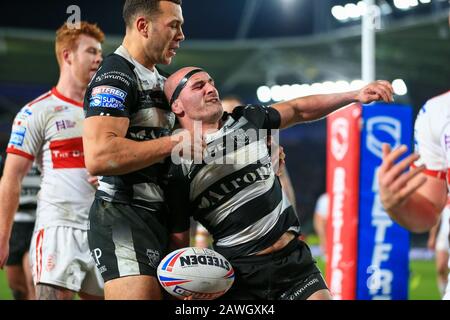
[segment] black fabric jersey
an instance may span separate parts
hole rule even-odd
[[[273,170],[267,143],[268,130],[279,128],[281,115],[275,109],[254,105],[235,108],[232,114],[225,118],[221,130],[206,137],[206,154],[202,164],[194,164],[193,160],[182,160],[179,165],[172,164],[169,174],[166,194],[172,217],[173,233],[188,230],[190,214],[205,226],[214,238],[214,249],[229,259],[239,256],[251,255],[273,244],[286,231],[300,232],[299,222],[295,211],[282,191],[280,183]]]
[[[136,141],[142,141],[154,139],[164,136],[170,135],[175,121],[175,116],[171,111],[163,92],[163,87],[165,79],[156,68],[152,71],[146,68],[133,59],[122,45],[111,55],[107,56],[89,85],[85,96],[84,107],[86,118],[93,116],[100,116],[125,117],[129,118],[130,122],[126,137]],[[97,198],[110,202],[126,203],[152,210],[156,210],[163,206],[164,198],[160,183],[161,175],[167,171],[167,163],[162,162],[128,174],[112,176],[102,176],[99,180],[99,187],[96,193]]]

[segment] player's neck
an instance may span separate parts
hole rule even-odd
[[[213,133],[219,130],[221,126],[220,127],[219,123],[211,123],[213,124],[208,123],[204,123],[202,126],[202,132],[207,133]]]
[[[127,35],[126,35],[123,41],[122,46],[127,50],[131,57],[146,68],[152,71],[153,71],[155,66],[155,62],[151,61],[146,55],[144,49],[141,45],[139,41],[133,41],[132,37]]]
[[[199,121],[195,121],[189,120],[185,121],[183,120],[185,119],[181,118],[179,119],[182,128],[188,130],[188,131],[196,134],[203,135],[206,133],[210,134],[215,132],[219,130],[221,126],[220,125],[219,123],[210,123]]]
[[[61,94],[66,97],[73,100],[81,102],[84,100],[85,90],[86,92],[86,86],[82,86],[79,84],[69,75],[64,76],[64,74],[61,74],[58,82],[56,86],[56,90]]]

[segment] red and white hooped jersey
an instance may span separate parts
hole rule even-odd
[[[82,137],[82,128],[84,117],[82,103],[65,97],[54,88],[35,100],[24,106],[15,118],[7,152],[19,155],[31,160],[35,160],[42,174],[41,188],[38,197],[36,224],[37,228],[52,226],[69,226],[83,229],[87,229],[89,208],[93,201],[95,191],[93,186],[88,181],[88,173],[85,168]]]
[[[414,130],[415,142],[415,151],[421,155],[420,159],[415,162],[415,166],[425,165],[426,169],[424,173],[441,179],[447,179],[448,184],[450,181],[450,176],[449,172],[450,168],[450,90],[448,92],[433,98],[427,101],[420,111],[417,117]]]

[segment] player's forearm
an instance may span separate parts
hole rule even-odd
[[[21,186],[20,181],[16,181],[15,179],[8,179],[7,177],[3,177],[0,183],[0,241],[9,241],[10,236],[15,213],[17,210],[19,204],[20,190]]]
[[[296,122],[312,121],[320,119],[337,110],[342,107],[351,103],[356,102],[357,90],[352,92],[341,93],[333,94],[328,94],[314,95],[296,99],[293,99],[294,107],[297,111],[298,118]]]
[[[171,151],[176,144],[176,140],[170,137],[165,137],[148,141],[137,142],[130,139],[119,137],[111,137],[98,142],[99,144],[88,145],[85,151],[86,166],[91,175],[120,175],[134,172],[159,162],[171,155]]]
[[[436,207],[433,203],[423,196],[417,193],[412,194],[402,205],[395,208],[388,209],[387,211],[391,218],[399,224],[412,232],[420,233],[428,231],[436,225],[439,220],[441,209]]]

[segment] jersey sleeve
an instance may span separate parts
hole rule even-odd
[[[45,110],[36,106],[32,108],[27,105],[21,109],[19,113],[16,116],[13,123],[10,139],[8,143],[7,152],[8,153],[16,154],[24,157],[30,160],[34,160],[38,153],[39,153],[45,138],[45,126],[46,126],[44,114]]]
[[[93,78],[87,89],[84,101],[84,109],[86,118],[93,116],[103,115],[119,117],[130,117],[131,109],[136,104],[137,96],[137,86],[136,81],[131,64],[129,64],[120,56],[113,54],[107,57]]]
[[[260,105],[247,105],[236,107],[233,111],[232,116],[236,119],[242,116],[253,123],[257,127],[263,129],[279,129],[281,122],[281,118],[279,112],[275,109],[268,107]]]
[[[172,165],[170,169],[165,188],[165,196],[169,209],[169,233],[177,233],[189,230],[190,224],[191,206],[189,200],[189,183],[184,176],[180,165]]]
[[[446,122],[444,117],[438,112],[441,106],[436,106],[429,102],[427,102],[417,116],[414,128],[415,152],[419,154],[420,158],[413,164],[416,166],[425,165],[426,168],[424,172],[429,175],[444,178],[447,170],[447,162],[445,153],[441,143],[441,133],[445,131]]]

